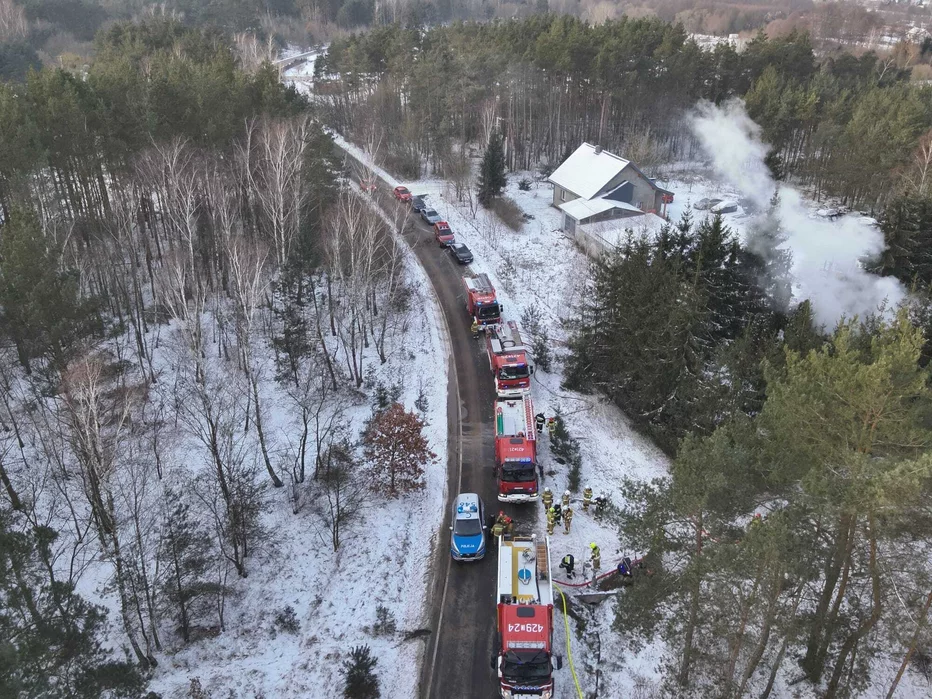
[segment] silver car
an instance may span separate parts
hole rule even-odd
[[[422,218],[428,225],[433,226],[434,224],[443,220],[443,217],[438,214],[434,209],[430,208],[425,208],[420,214]]]

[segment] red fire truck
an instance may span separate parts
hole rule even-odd
[[[530,391],[530,375],[534,371],[527,358],[527,349],[523,343],[515,321],[508,321],[506,325],[499,330],[493,329],[486,335],[487,349],[491,369],[493,373],[497,395],[505,397],[515,397]]]
[[[537,501],[539,497],[536,455],[536,429],[532,402],[529,395],[524,394],[514,398],[497,398],[494,405],[495,427],[495,470],[498,482],[498,500],[504,502],[523,503]]]
[[[477,275],[462,277],[467,291],[466,306],[467,310],[483,330],[488,326],[493,326],[501,322],[501,315],[502,307],[497,301],[495,289],[486,273],[482,273]]]
[[[492,666],[497,672],[502,697],[510,699],[552,699],[554,690],[553,670],[562,668],[562,658],[553,654],[553,594],[550,564],[549,540],[523,536],[506,536],[499,537],[497,601],[497,633]]]

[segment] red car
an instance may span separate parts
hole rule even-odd
[[[434,224],[434,231],[437,242],[445,246],[452,245],[455,241],[455,236],[448,223],[444,221],[440,221]]]
[[[410,191],[407,187],[402,186],[398,186],[394,188],[393,192],[396,199],[402,202],[410,202],[412,195]]]

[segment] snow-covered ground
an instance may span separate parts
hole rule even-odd
[[[375,495],[360,521],[352,523],[338,552],[333,552],[326,532],[309,505],[293,515],[287,487],[273,491],[264,523],[274,537],[264,563],[252,566],[249,578],[232,582],[236,595],[228,602],[226,631],[213,639],[203,639],[161,659],[150,688],[166,697],[187,697],[191,678],[197,678],[208,696],[263,697],[335,697],[341,684],[339,670],[351,647],[368,643],[378,660],[376,670],[386,697],[414,697],[419,676],[410,670],[420,664],[424,640],[404,641],[402,634],[426,626],[425,594],[432,572],[425,562],[432,560],[433,540],[442,517],[445,499],[447,440],[447,379],[445,358],[450,355],[442,315],[423,271],[408,250],[408,280],[414,291],[405,331],[393,339],[387,363],[381,365],[373,347],[365,359],[374,370],[373,380],[403,386],[400,401],[411,411],[419,394],[428,399],[426,435],[438,460],[427,470],[425,491],[390,502]],[[397,623],[397,633],[377,636],[368,631],[375,621],[377,604],[387,606]],[[294,635],[275,630],[274,615],[288,605],[294,608],[301,629]],[[295,433],[293,424],[282,408],[276,407],[270,429],[282,440]],[[358,435],[366,418],[371,414],[370,401],[364,399],[348,413],[353,438]],[[265,385],[265,405],[282,406],[289,403],[276,384]],[[398,381],[403,376],[418,376],[418,381]]]

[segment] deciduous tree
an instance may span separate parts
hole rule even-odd
[[[423,479],[425,467],[433,463],[437,456],[429,449],[427,440],[423,433],[425,422],[413,411],[409,412],[398,402],[375,414],[364,436],[365,452],[370,464],[373,487],[394,498],[402,494],[423,489],[425,485]]]

